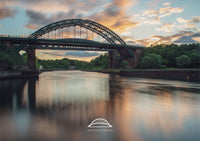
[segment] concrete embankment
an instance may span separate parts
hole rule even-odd
[[[123,76],[139,77],[144,78],[162,79],[177,80],[183,81],[200,82],[200,70],[196,69],[192,70],[187,69],[189,70],[137,70],[131,71],[109,70],[95,71],[98,72],[114,74],[119,74]]]
[[[0,70],[0,79],[8,79],[23,78],[27,78],[38,77],[39,73],[38,71],[19,71],[5,70]]]
[[[144,70],[146,71],[142,70],[144,71],[120,71],[121,76],[122,75],[126,75],[136,77],[138,77],[153,78],[158,79],[163,79],[176,80],[187,81],[200,82],[200,70]]]

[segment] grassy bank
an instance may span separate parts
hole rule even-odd
[[[119,69],[121,68],[117,69],[105,69],[101,67],[95,67],[97,68],[90,69],[88,70],[96,71],[94,70],[99,71],[155,71],[153,70],[157,71],[161,70],[159,71],[166,70],[200,70],[200,69],[194,68],[172,68],[158,69],[144,69],[140,68],[132,69]]]

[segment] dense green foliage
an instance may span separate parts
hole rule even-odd
[[[21,56],[18,52],[14,52],[16,51],[10,48],[8,48],[4,45],[0,45],[0,69],[24,69],[26,66],[26,62],[24,60],[23,56]]]
[[[184,67],[191,68],[198,68],[200,64],[200,44],[180,45],[180,46],[173,44],[169,45],[160,45],[149,47],[144,49],[141,57],[141,61],[139,67],[144,68],[152,68],[154,69],[159,68],[163,69],[168,68]],[[109,56],[108,54],[104,54],[99,56],[90,62],[86,62],[74,60],[65,59],[57,60],[38,60],[38,64],[44,68],[45,69],[68,69],[73,66],[76,69],[94,69],[92,70],[108,69],[109,67]],[[181,56],[184,55],[188,56],[189,60],[191,60],[191,63],[182,66],[178,64],[176,58]],[[125,60],[121,62],[121,66],[124,70],[126,68],[128,64]]]
[[[190,44],[188,45],[184,44],[179,46],[179,45],[172,44],[170,45],[158,45],[145,48],[141,57],[141,61],[139,66],[143,68],[157,68],[159,67],[155,67],[149,64],[148,62],[151,62],[149,58],[150,57],[149,55],[153,53],[161,56],[162,61],[160,67],[163,68],[162,66],[167,67],[171,67],[176,68],[174,67],[179,67],[181,66],[177,64],[176,59],[178,57],[184,55],[188,56],[191,61],[192,62],[188,65],[184,66],[181,67],[186,67],[186,66],[190,68],[199,68],[200,64],[200,44]]]
[[[65,58],[60,60],[42,60],[38,59],[38,65],[43,67],[43,69],[50,70],[58,70],[63,69],[61,70],[70,69],[103,69],[108,68],[109,65],[108,56],[109,58],[108,54],[103,54],[105,55],[101,55],[90,62],[81,61],[75,60],[70,60]]]
[[[64,58],[65,59],[55,60],[45,60],[37,59],[36,57],[36,68],[39,69],[44,68],[42,69],[49,70],[57,70],[76,69],[103,69],[108,68],[109,64],[109,55],[107,54],[103,54],[105,55],[101,55],[90,62],[81,61],[75,60],[71,60]],[[0,69],[18,69],[23,70],[28,69],[27,65],[27,54],[25,53],[21,55],[17,52],[14,50],[7,48],[6,46],[0,45]]]
[[[148,56],[144,56],[141,60],[140,65],[141,68],[150,68],[151,66],[149,62],[151,62],[151,58],[147,55]]]
[[[191,64],[191,59],[186,55],[182,55],[178,57],[176,57],[176,65],[179,67],[184,67],[182,68],[187,67]]]
[[[58,59],[54,60],[42,60],[38,59],[38,65],[43,67],[42,68],[42,69],[49,70],[60,70],[75,69],[81,69],[88,68],[86,67],[90,64],[89,63],[84,61],[72,60],[65,58],[59,60]],[[36,65],[37,67],[37,62]]]
[[[200,64],[200,44],[180,45],[170,44],[172,45],[159,45],[148,47],[144,49],[142,54],[141,57],[140,65],[137,67],[144,68],[163,68],[161,69],[170,68],[174,68],[178,67],[185,68],[199,68]],[[94,59],[90,62],[87,62],[75,60],[70,60],[65,58],[60,60],[44,60],[36,59],[36,69],[40,68],[41,65],[43,69],[53,70],[68,69],[91,69],[95,70],[104,69],[108,69],[109,67],[109,55],[107,54],[103,54]],[[7,46],[0,45],[0,69],[27,69],[26,62],[27,64],[27,54],[20,55],[20,54],[11,49],[7,48],[5,47]],[[120,65],[121,65],[121,68],[126,69],[128,65],[128,61],[122,61]]]
[[[38,60],[40,66],[41,66],[45,69],[69,69],[70,65],[70,63],[68,59],[62,59],[60,60]]]
[[[200,57],[199,53],[195,52],[191,52],[190,56],[189,56],[191,60],[191,66],[190,64],[191,67],[200,66]]]
[[[127,68],[128,64],[128,62],[126,61],[122,61],[121,66],[123,69]]]
[[[101,55],[94,59],[90,62],[83,65],[82,68],[83,69],[95,69],[93,70],[97,69],[95,70],[100,69],[107,69],[109,66],[109,55],[108,54],[105,54]]]
[[[161,68],[162,59],[161,56],[153,53],[152,53],[148,55],[144,57],[143,57],[140,64],[141,68]]]

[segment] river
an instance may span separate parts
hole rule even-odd
[[[0,80],[0,140],[20,141],[24,140],[31,141],[39,140],[76,141],[200,141],[200,84],[191,82],[165,80],[155,79],[137,78],[117,75],[113,75],[93,72],[75,71],[52,71],[50,72],[44,72],[39,75],[39,79],[18,79]],[[102,118],[108,121],[112,127],[99,129],[95,128],[90,129],[88,126],[95,118]]]

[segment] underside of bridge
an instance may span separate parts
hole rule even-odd
[[[34,47],[30,47],[27,51],[27,64],[29,69],[32,70],[36,70],[36,65],[35,61],[36,59],[35,52],[35,48]]]
[[[127,68],[130,69],[136,68],[138,65],[140,60],[140,56],[142,51],[141,49],[136,49],[132,50],[132,52],[133,53],[135,57],[134,58],[130,55],[129,54],[128,52],[122,52],[124,53],[117,51],[109,51],[109,68],[112,69],[120,68],[122,66],[120,66],[122,61],[127,61],[128,63],[128,64]],[[32,47],[28,47],[30,48],[27,50],[28,59],[27,64],[28,62],[28,66],[30,70],[34,70],[36,69],[35,58],[36,60],[35,53],[35,49],[32,45]]]
[[[120,62],[124,61],[128,62],[128,64],[127,68],[129,69],[133,69],[137,67],[140,61],[140,57],[143,49],[129,49],[129,53],[128,51],[122,51],[118,52],[120,53]],[[132,53],[134,56],[134,57],[131,55]]]
[[[109,67],[110,69],[115,68],[119,68],[120,67],[119,60],[119,55],[118,51],[109,51]]]

